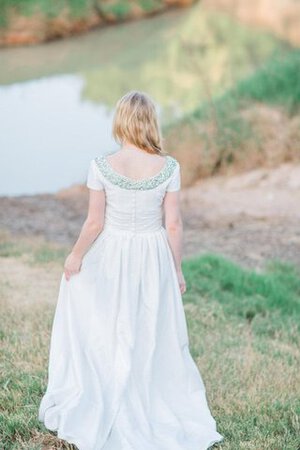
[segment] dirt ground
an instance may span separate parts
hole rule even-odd
[[[247,267],[262,269],[268,260],[279,260],[300,265],[300,165],[285,164],[275,169],[258,169],[244,174],[227,177],[220,176],[200,181],[195,186],[181,190],[181,200],[184,223],[184,258],[206,252],[214,252],[225,256]],[[71,246],[76,240],[87,211],[88,192],[85,186],[73,186],[54,195],[44,195],[9,197],[0,197],[0,228],[19,236],[39,235],[48,241]]]
[[[285,164],[276,169],[259,169],[243,174],[230,177],[216,177],[199,183],[194,187],[183,191],[186,237],[186,253],[191,254],[206,251],[220,253],[248,267],[262,268],[267,260],[279,260],[300,265],[300,166]]]

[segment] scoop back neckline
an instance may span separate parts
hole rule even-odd
[[[141,179],[134,179],[123,174],[122,174],[114,169],[106,157],[111,154],[113,153],[108,153],[110,154],[102,155],[102,157],[106,165],[109,169],[109,170],[115,174],[119,177],[130,182],[135,183],[141,183],[150,181],[155,178],[160,176],[166,169],[168,166],[170,155],[166,155],[165,158],[166,159],[165,163],[158,173],[150,177]]]

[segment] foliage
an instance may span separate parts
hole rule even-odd
[[[300,104],[300,50],[294,50],[286,54],[278,55],[270,60],[251,75],[238,83],[224,94],[212,100],[212,104],[205,103],[193,112],[193,118],[197,119],[201,119],[209,117],[212,106],[219,117],[225,116],[240,109],[248,102],[253,101],[263,102],[283,106],[293,113]]]
[[[54,0],[50,1],[46,0],[0,0],[0,26],[6,26],[10,12],[15,12],[27,16],[31,16],[35,12],[40,11],[48,17],[54,17],[60,14],[66,7],[74,16],[84,14],[91,6],[93,2],[92,0]]]

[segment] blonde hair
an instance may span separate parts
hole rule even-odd
[[[112,134],[116,142],[120,144],[126,141],[144,150],[149,153],[166,154],[163,148],[162,142],[162,138],[157,116],[154,102],[152,100],[146,93],[139,91],[130,91],[119,99],[116,105],[116,109],[113,120]]]

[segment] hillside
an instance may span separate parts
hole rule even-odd
[[[298,162],[300,158],[300,51],[294,50],[287,54],[277,56],[220,96],[212,97],[210,101],[203,103],[191,114],[165,128],[166,144],[167,148],[175,149],[173,152],[185,167],[184,184],[189,185],[201,178],[220,173],[229,173],[248,170],[258,167],[274,167],[284,162],[293,161]]]
[[[271,32],[297,46],[300,46],[300,29],[299,25],[300,13],[300,2],[296,0],[252,0],[251,2],[247,0],[203,0],[203,4],[208,8],[219,11],[223,11],[245,23],[249,24],[259,29],[269,30]]]
[[[173,7],[182,7],[191,5],[194,0],[151,0],[147,1],[117,0],[68,0],[60,2],[37,0],[6,0],[0,2],[0,46],[14,46],[38,43],[81,33],[90,29],[97,27],[145,17],[162,12]]]

